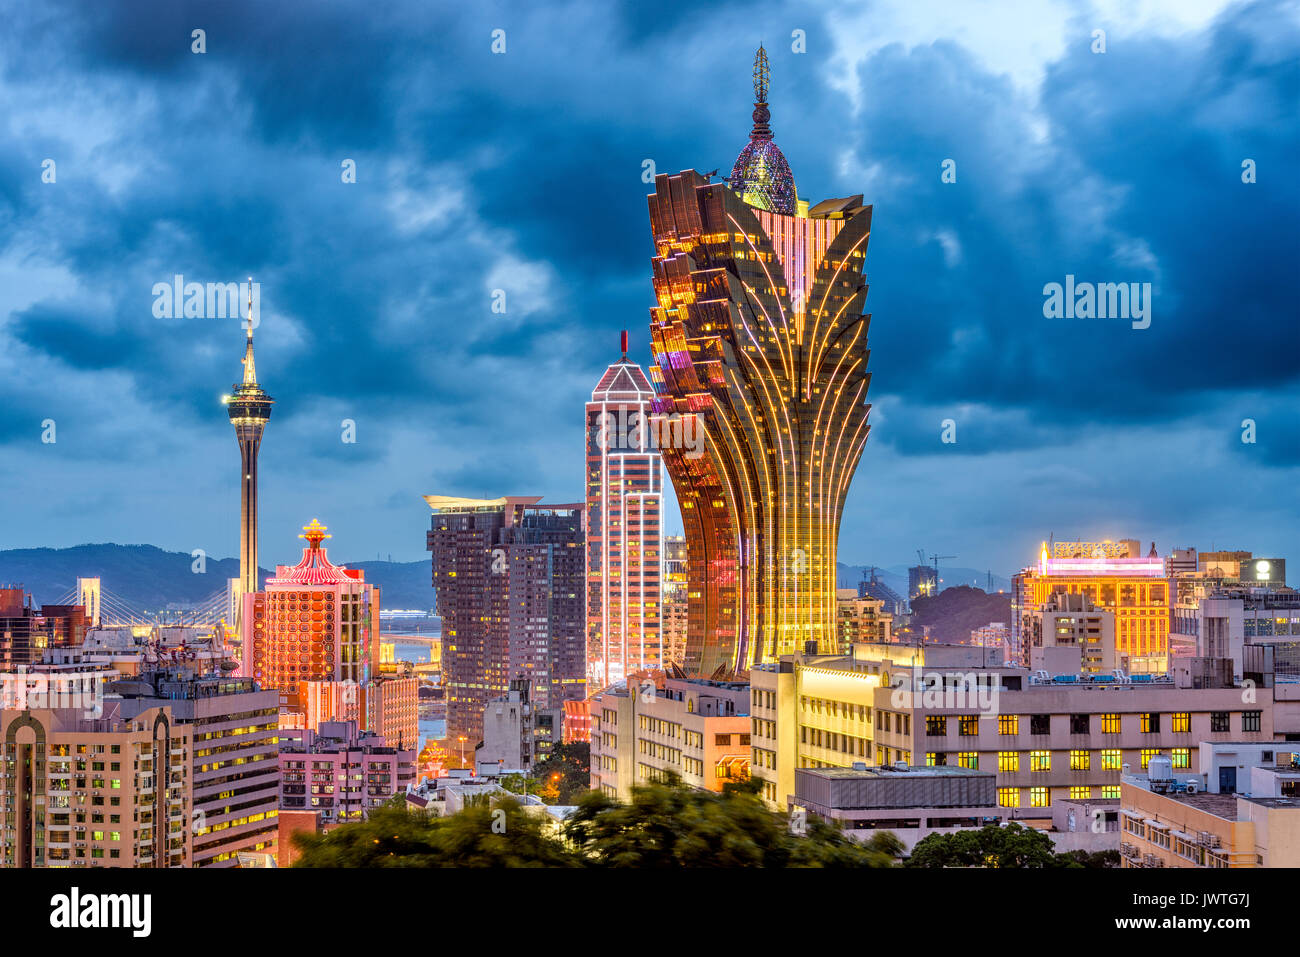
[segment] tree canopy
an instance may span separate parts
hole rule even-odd
[[[300,834],[293,837],[301,853],[294,866],[307,867],[838,867],[891,867],[903,848],[892,834],[881,834],[862,844],[822,821],[810,820],[803,834],[792,833],[785,818],[765,808],[752,785],[729,786],[723,793],[694,790],[674,781],[634,788],[631,803],[622,804],[596,792],[587,792],[561,830],[508,796],[498,797],[489,805],[475,805],[443,818],[408,810],[400,798],[371,813],[369,820],[345,824],[323,835]]]

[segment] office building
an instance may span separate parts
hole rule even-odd
[[[655,253],[652,263],[656,303],[651,312],[655,417],[661,431],[677,429],[682,441],[664,446],[663,455],[682,513],[688,552],[689,623],[684,668],[689,674],[711,676],[738,672],[814,641],[826,651],[838,643],[836,615],[837,550],[842,506],[868,434],[866,284],[863,275],[871,212],[860,195],[810,205],[798,197],[793,177],[769,125],[767,55],[761,48],[755,60],[753,128],[727,182],[717,182],[693,170],[658,175],[648,203]]]
[[[511,679],[525,678],[530,682],[530,698],[543,708],[562,708],[565,700],[585,698],[586,599],[585,524],[582,504],[542,506],[538,497],[505,497],[493,500],[425,496],[433,514],[427,538],[438,611],[442,619],[442,655],[449,739],[473,746],[481,740],[483,712],[488,702],[507,693]]]

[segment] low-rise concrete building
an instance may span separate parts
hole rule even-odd
[[[609,688],[592,698],[591,788],[623,801],[629,800],[632,787],[674,777],[691,787],[720,791],[727,781],[749,778],[751,755],[748,684],[697,679],[666,678],[660,687],[648,681],[630,691],[624,684]]]

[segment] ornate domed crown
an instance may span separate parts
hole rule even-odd
[[[749,142],[738,155],[730,177],[730,186],[741,193],[745,203],[778,214],[793,215],[797,207],[797,192],[790,168],[781,150],[774,143],[769,125],[770,115],[767,102],[767,96],[770,74],[766,52],[760,44],[754,62],[753,76],[755,95],[755,108],[752,115],[754,123]]]

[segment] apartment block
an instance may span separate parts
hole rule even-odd
[[[317,733],[307,729],[295,729],[284,732],[280,747],[279,764],[281,775],[280,808],[287,811],[320,811],[321,827],[364,819],[370,812],[415,782],[415,746],[402,750],[388,747],[378,735],[359,731],[355,722],[325,722]]]
[[[82,708],[0,710],[3,762],[0,766],[0,829],[4,830],[0,859],[6,868],[53,867],[188,867],[191,862],[190,824],[191,727],[176,721],[169,707],[149,707],[129,717],[122,715],[117,701],[107,699],[101,716],[89,717]]]

